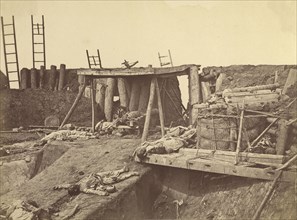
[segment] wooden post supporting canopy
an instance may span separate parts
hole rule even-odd
[[[161,130],[162,138],[165,134],[164,123],[164,117],[162,105],[160,91],[157,78],[152,79],[155,81],[156,91],[157,95],[158,107],[159,115]]]
[[[151,113],[154,101],[155,92],[156,86],[156,82],[153,78],[151,81],[150,87],[149,100],[146,113],[145,122],[142,137],[142,142],[145,142],[147,138],[149,131],[149,127],[150,123]]]

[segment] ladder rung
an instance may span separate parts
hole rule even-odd
[[[33,43],[36,44],[40,44],[40,45],[44,43]]]
[[[19,71],[7,71],[7,73],[14,73]]]
[[[6,53],[6,55],[8,55],[17,54],[14,52],[12,53]]]
[[[13,43],[6,43],[5,46],[12,45],[16,45]]]
[[[18,82],[20,80],[11,80],[8,82]]]
[[[42,62],[43,63],[45,61],[33,61],[36,62]]]
[[[7,62],[7,64],[13,64],[18,62]]]
[[[39,54],[43,54],[45,52],[35,52],[33,53]]]
[[[4,34],[4,36],[10,36],[15,34],[11,33],[9,34]]]
[[[44,35],[41,33],[37,34],[39,33],[37,33],[32,34],[35,35]]]
[[[14,24],[3,24],[3,26],[12,26]]]

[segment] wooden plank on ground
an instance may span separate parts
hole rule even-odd
[[[174,154],[164,155],[158,154],[154,154],[150,155],[145,159],[141,162],[158,165],[172,167],[187,169],[208,172],[237,176],[269,180],[273,180],[277,174],[278,171],[275,171],[271,169],[267,169],[254,167],[243,166],[239,165],[235,165],[232,163],[224,162],[212,159],[204,159],[198,158],[192,155],[192,157],[180,153],[178,154]],[[295,181],[296,177],[296,172],[292,171],[284,171],[283,175],[281,180],[284,181],[291,182]]]

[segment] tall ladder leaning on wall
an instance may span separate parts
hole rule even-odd
[[[12,23],[10,23],[4,24],[4,21],[2,15],[1,17],[1,23],[2,29],[3,43],[4,57],[6,72],[7,79],[8,83],[8,88],[10,89],[11,88],[16,89],[20,88],[19,66],[17,49],[16,36],[15,27],[14,16],[12,16]]]
[[[35,68],[39,68],[40,66],[44,66],[45,69],[46,67],[46,62],[45,43],[45,30],[44,17],[42,14],[42,19],[41,23],[34,23],[34,18],[32,14],[31,16],[31,20],[32,38],[32,45],[33,63],[33,67]]]

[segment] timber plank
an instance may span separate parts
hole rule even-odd
[[[172,167],[187,169],[201,171],[216,173],[231,175],[245,177],[260,179],[270,180],[274,179],[278,172],[274,170],[254,167],[243,166],[239,165],[235,165],[232,163],[224,162],[213,159],[204,159],[192,157],[188,155],[184,155],[180,153],[176,154],[162,155],[156,154],[152,154],[142,161],[141,162],[158,165]],[[282,176],[281,181],[287,181],[291,182],[296,180],[296,172],[290,171],[284,171]]]

